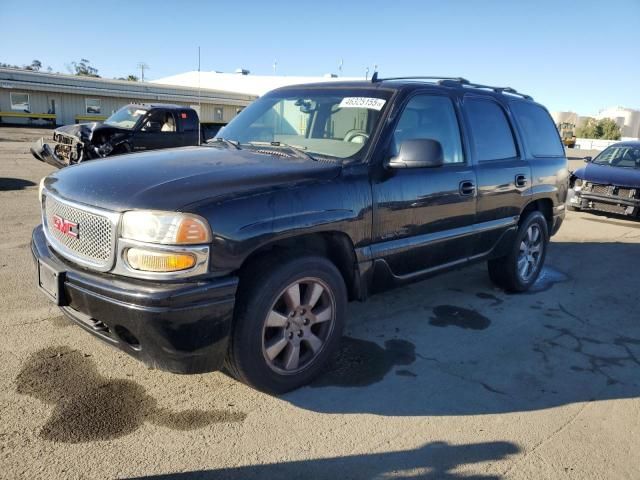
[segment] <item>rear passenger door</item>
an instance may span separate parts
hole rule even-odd
[[[475,165],[478,190],[475,226],[476,232],[472,249],[472,256],[479,256],[489,252],[497,243],[505,231],[517,223],[520,213],[530,198],[531,176],[531,166],[524,156],[517,140],[517,135],[507,111],[501,103],[489,96],[464,95],[463,109]]]

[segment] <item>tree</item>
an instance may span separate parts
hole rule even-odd
[[[42,68],[42,64],[39,60],[35,59],[34,59],[31,64],[31,65],[24,67],[27,69],[38,71]]]
[[[590,118],[581,126],[576,129],[576,136],[582,138],[596,139],[619,140],[621,136],[621,132],[620,128],[615,121],[609,118],[603,118],[599,120],[592,118]]]
[[[135,82],[139,81],[138,77],[135,75],[131,74],[126,77],[118,77],[117,80],[130,81]]]
[[[86,59],[81,58],[79,62],[71,62],[71,67],[67,67],[71,72],[78,76],[85,76],[99,78],[101,77],[98,74],[98,69],[90,65],[90,61]]]
[[[601,129],[602,135],[600,138],[608,140],[619,140],[621,137],[621,129],[613,119],[609,118],[603,118],[598,122]]]

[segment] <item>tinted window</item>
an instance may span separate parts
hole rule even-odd
[[[499,160],[516,157],[517,153],[511,129],[503,109],[495,102],[489,100],[466,98],[464,106],[469,122],[476,154],[479,161]]]
[[[401,144],[404,140],[415,139],[434,139],[441,143],[443,150],[445,163],[459,163],[464,162],[461,145],[460,134],[455,112],[452,102],[448,97],[429,95],[417,95],[410,100],[402,113],[395,130],[391,150],[391,155],[397,155]]]
[[[182,131],[198,131],[198,121],[194,111],[187,111],[185,112],[180,112],[179,116],[182,124]]]
[[[546,110],[539,106],[531,103],[519,102],[512,102],[511,106],[511,110],[521,128],[527,145],[533,156],[564,156],[564,148],[560,142],[557,130],[550,116]]]

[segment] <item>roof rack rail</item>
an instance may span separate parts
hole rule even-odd
[[[447,80],[456,81],[460,83],[469,83],[469,81],[461,77],[434,76],[413,76],[395,77],[379,78],[377,72],[374,73],[371,79],[372,83],[391,80]]]
[[[533,98],[529,95],[519,92],[511,87],[497,87],[473,83],[462,77],[451,77],[429,76],[413,76],[399,77],[379,78],[377,72],[374,72],[370,82],[374,83],[389,80],[436,80],[438,84],[445,86],[459,86],[471,88],[486,89],[491,90],[497,93],[503,94],[505,93],[518,96],[528,100],[533,100]]]
[[[448,85],[452,84],[470,88],[486,89],[491,90],[497,93],[501,94],[505,93],[518,96],[528,100],[533,100],[532,96],[519,92],[511,87],[499,87],[480,84],[473,83],[468,81],[458,82],[453,79],[446,79],[437,83],[444,85]]]

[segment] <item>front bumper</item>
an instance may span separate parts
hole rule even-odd
[[[68,166],[68,163],[58,157],[48,144],[45,142],[44,138],[39,138],[30,149],[33,156],[37,159],[58,168],[62,168]]]
[[[573,207],[583,210],[593,210],[624,215],[637,215],[640,210],[640,199],[627,197],[622,197],[611,195],[603,195],[585,191],[579,191],[571,190],[568,199],[568,204]]]
[[[41,224],[33,230],[31,248],[37,268],[40,263],[59,273],[60,285],[59,306],[65,315],[84,329],[107,343],[120,349],[152,367],[177,373],[201,373],[221,369],[225,357],[232,319],[238,279],[234,277],[193,282],[174,283],[152,282],[92,272],[73,266],[59,257],[48,247]]]

